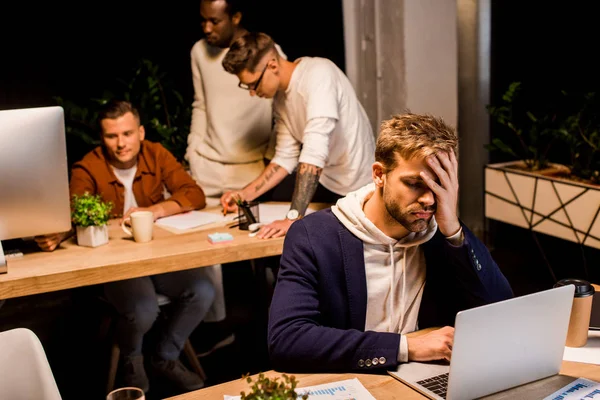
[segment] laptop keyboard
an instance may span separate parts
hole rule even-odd
[[[444,399],[446,398],[448,382],[449,373],[445,373],[430,378],[419,381],[417,383],[439,396]]]

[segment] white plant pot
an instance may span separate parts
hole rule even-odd
[[[485,216],[489,218],[584,245],[600,249],[600,186],[584,183],[550,175],[516,169],[513,167],[520,162],[509,162],[507,163],[490,164],[485,167]]]
[[[82,227],[78,226],[76,227],[77,237],[77,241],[78,245],[82,246],[91,247],[95,247],[107,244],[109,240],[108,235],[108,228],[107,224],[102,226],[98,226]]]

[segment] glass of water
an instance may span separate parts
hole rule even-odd
[[[106,400],[145,400],[145,395],[142,389],[131,387],[125,387],[114,390],[107,395]]]

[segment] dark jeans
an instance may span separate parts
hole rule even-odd
[[[157,292],[171,298],[172,310],[157,347],[156,355],[162,359],[173,360],[178,358],[187,338],[203,319],[213,302],[215,291],[211,282],[205,276],[201,268],[137,278],[107,283],[103,286],[106,298],[116,309],[120,317],[117,329],[117,338],[123,357],[141,354],[144,335],[149,331],[159,314],[159,307],[157,301]]]

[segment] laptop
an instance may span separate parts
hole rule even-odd
[[[451,400],[474,399],[558,374],[561,368],[574,291],[574,285],[567,285],[459,312],[455,320],[455,330],[451,364],[410,362],[401,364],[396,371],[387,371],[395,378],[410,386],[426,396],[434,400],[446,399]]]

